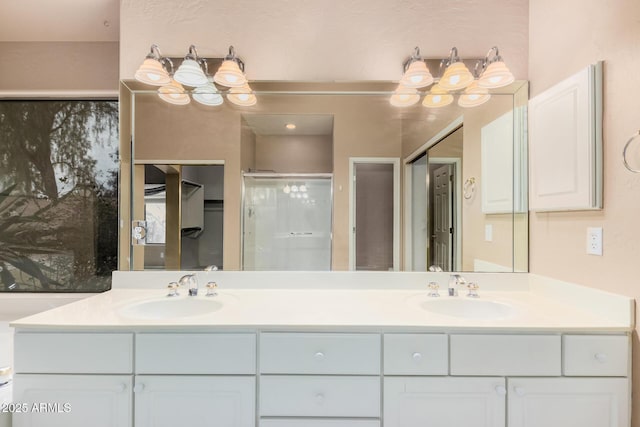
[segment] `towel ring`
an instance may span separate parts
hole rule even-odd
[[[632,142],[637,138],[640,137],[640,129],[639,131],[632,135],[628,141],[626,143],[623,150],[623,162],[625,167],[630,171],[636,173],[640,173],[640,169],[635,169],[630,166],[627,160],[627,151]]]
[[[475,191],[475,183],[476,181],[474,177],[472,177],[465,180],[463,187],[463,197],[467,200],[472,198]]]

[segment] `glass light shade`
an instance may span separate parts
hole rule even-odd
[[[201,67],[198,62],[192,59],[184,59],[182,63],[174,75],[174,79],[181,84],[194,87],[205,85],[209,82]]]
[[[219,84],[223,86],[230,87],[241,87],[247,83],[247,80],[243,73],[240,69],[236,61],[230,60],[224,60],[220,67],[214,76],[214,81]]]
[[[171,80],[171,78],[160,62],[156,59],[150,58],[146,58],[143,62],[134,75],[135,79],[143,83],[156,86],[161,86],[169,84]]]
[[[478,86],[485,88],[499,88],[511,84],[515,79],[513,75],[502,60],[490,64],[482,74],[478,82]]]
[[[257,102],[256,96],[252,93],[251,89],[247,83],[243,86],[238,88],[231,87],[227,96],[228,100],[234,104],[241,106],[254,106]]]
[[[447,90],[443,89],[440,85],[439,83],[432,87],[430,93],[426,95],[423,101],[422,105],[429,108],[438,108],[443,107],[452,103],[453,101],[453,96],[447,93]]]
[[[391,97],[390,100],[391,105],[398,107],[405,107],[413,105],[419,102],[420,96],[415,88],[408,88],[400,84]]]
[[[404,74],[400,82],[404,87],[411,88],[421,88],[432,84],[434,80],[424,61],[419,60],[411,63]]]
[[[479,86],[477,81],[475,81],[467,87],[462,95],[461,94],[458,101],[458,105],[462,107],[473,107],[481,105],[487,102],[491,97],[488,93],[488,89],[480,87]]]
[[[179,83],[173,80],[167,85],[163,86],[158,89],[159,97],[163,100],[169,103],[176,105],[185,105],[190,103],[190,99],[189,95],[185,93],[184,87]]]
[[[207,85],[201,86],[194,89],[192,96],[194,100],[204,105],[211,106],[220,106],[223,102],[223,98],[212,83],[208,83]]]
[[[473,82],[474,78],[472,74],[462,62],[455,62],[447,67],[439,83],[440,87],[448,91],[452,91],[462,89],[466,87]]]

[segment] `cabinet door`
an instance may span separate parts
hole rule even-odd
[[[174,427],[178,426],[201,427],[255,427],[255,377],[208,376],[135,376],[135,427]]]
[[[411,427],[422,426],[447,427],[451,426],[480,427],[505,427],[505,399],[506,391],[504,379],[495,377],[469,378],[434,377],[429,378],[386,377],[384,381],[384,427]]]
[[[131,426],[132,412],[131,376],[79,375],[57,375],[17,374],[14,378],[14,401],[28,410],[24,413],[16,413],[13,417],[13,427],[85,427],[89,424],[93,427],[121,427]]]
[[[629,427],[629,384],[627,378],[509,378],[508,403],[509,427],[564,427],[569,426],[592,427]]]

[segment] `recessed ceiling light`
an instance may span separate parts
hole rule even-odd
[[[292,123],[289,123],[285,125],[286,128],[290,130],[296,129],[296,125]]]

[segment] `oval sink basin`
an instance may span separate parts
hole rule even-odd
[[[143,319],[156,319],[179,318],[198,316],[207,314],[221,309],[224,304],[220,301],[213,298],[189,297],[175,298],[177,297],[165,297],[160,299],[155,299],[138,302],[125,306],[118,311],[119,314],[125,317]]]
[[[514,312],[514,308],[507,304],[488,300],[455,298],[431,299],[423,302],[419,305],[425,310],[437,314],[446,315],[456,317],[474,319],[497,319],[511,316]]]

